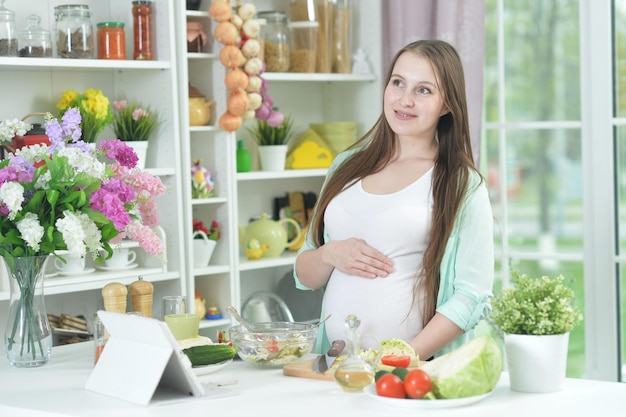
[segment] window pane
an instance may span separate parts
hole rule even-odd
[[[580,118],[578,1],[566,0],[519,0],[515,1],[504,1],[504,41],[506,122],[533,121],[580,120]]]
[[[619,254],[626,254],[626,237],[623,232],[625,229],[622,225],[626,224],[626,141],[626,126],[620,126],[615,128],[617,144],[616,155],[616,173],[617,184],[618,220],[616,226],[618,230],[619,242],[618,248]]]
[[[574,290],[576,296],[574,303],[584,313],[584,275],[583,264],[579,262],[560,262],[558,266],[558,272],[551,272],[547,271],[542,261],[520,260],[513,259],[511,262],[511,271],[516,271],[521,274],[525,274],[531,278],[535,278],[547,275],[551,277],[561,274],[565,277],[564,283]],[[567,377],[582,378],[585,376],[585,356],[584,325],[580,324],[571,331],[569,341],[568,349],[567,372]]]
[[[484,120],[488,122],[495,122],[499,120],[498,105],[498,59],[497,36],[498,24],[496,10],[497,0],[487,0],[485,5],[486,9],[485,18],[485,47],[483,83],[484,98],[483,99],[483,112]]]
[[[556,250],[582,252],[582,172],[580,138],[580,131],[577,129],[561,130],[520,130],[510,131],[507,135],[507,174],[509,194],[509,217],[507,221],[510,240],[509,245],[517,250],[541,251],[547,254]]]
[[[615,95],[616,117],[626,117],[626,0],[616,0],[614,11],[614,45],[615,49],[614,53],[615,67]]]

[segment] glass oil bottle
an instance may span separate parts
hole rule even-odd
[[[364,387],[374,382],[374,369],[361,355],[360,345],[361,339],[361,334],[357,332],[361,321],[354,315],[352,314],[347,316],[345,323],[347,328],[346,336],[348,347],[348,356],[339,366],[335,371],[334,378],[338,385],[346,392],[358,392],[362,391]]]

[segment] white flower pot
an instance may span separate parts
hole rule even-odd
[[[217,242],[214,240],[209,239],[205,233],[201,231],[194,232],[194,238],[192,242],[193,246],[193,266],[196,268],[200,268],[208,266],[209,263]],[[201,239],[196,239],[197,235],[201,237]]]
[[[286,159],[288,147],[287,145],[273,145],[269,146],[259,146],[258,149],[261,165],[262,171],[281,171],[285,170]]]
[[[144,169],[145,168],[147,153],[148,145],[148,141],[125,141],[125,144],[133,149],[138,157],[138,161],[136,167],[140,169]]]
[[[506,334],[504,339],[511,390],[530,393],[542,393],[553,392],[561,390],[565,379],[568,349],[569,333],[557,335],[524,335]]]

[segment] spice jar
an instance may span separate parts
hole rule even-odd
[[[98,58],[99,59],[123,60],[126,59],[124,23],[122,22],[101,22],[97,24]]]
[[[15,13],[12,11],[4,7],[4,0],[0,0],[0,56],[17,56],[18,42],[15,33],[15,26],[14,21]]]
[[[54,30],[56,34],[56,45],[57,49],[56,56],[63,58],[76,58],[83,59],[92,58],[94,54],[93,33],[90,10],[87,5],[61,5],[55,7],[55,25]]]
[[[290,64],[289,70],[292,72],[311,73],[316,71],[316,57],[318,22],[312,21],[299,21],[289,23],[291,33]]]
[[[333,8],[332,12],[334,17],[333,23],[332,48],[332,72],[337,73],[351,73],[352,39],[351,33],[352,29],[352,0],[335,0],[332,6]]]
[[[258,19],[264,19],[266,23],[263,34],[264,46],[264,59],[267,72],[285,72],[289,70],[290,62],[289,63],[290,56],[289,49],[290,49],[288,21],[287,14],[279,11],[258,12]]]
[[[197,21],[191,21],[187,23],[187,52],[202,52],[203,47],[207,44],[207,37],[203,30],[202,23]]]
[[[136,0],[132,2],[133,25],[134,37],[134,51],[133,58],[136,60],[150,60],[154,59],[152,32],[152,1]]]
[[[40,17],[36,15],[30,15],[27,19],[27,24],[26,29],[18,33],[18,56],[23,57],[52,57],[52,43],[49,31],[45,30],[39,26],[40,21]]]

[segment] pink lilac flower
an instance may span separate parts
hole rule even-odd
[[[90,197],[90,204],[93,209],[102,213],[113,223],[116,230],[121,232],[127,227],[131,220],[129,215],[124,206],[124,204],[116,194],[101,188],[101,189],[94,191]]]
[[[117,161],[118,163],[127,168],[133,168],[137,165],[138,158],[133,149],[128,146],[123,142],[117,139],[110,140],[104,140],[99,143],[98,149],[104,152],[107,158]]]
[[[112,105],[113,109],[116,110],[121,110],[127,107],[128,105],[127,100],[121,100],[119,101],[114,101]]]
[[[138,202],[138,208],[144,225],[152,227],[159,225],[158,216],[157,205],[155,199],[149,199]]]
[[[149,254],[154,256],[162,254],[163,250],[163,243],[156,234],[150,227],[143,225],[138,221],[134,220],[128,227],[126,231],[127,236],[133,240],[138,242],[141,247]]]
[[[141,108],[136,108],[132,113],[132,119],[135,121],[137,121],[142,118],[148,116],[148,115],[147,111]]]
[[[110,178],[108,182],[102,186],[102,190],[103,189],[110,192],[116,194],[123,204],[128,204],[132,202],[136,197],[136,193],[125,183],[121,179],[115,178]]]

